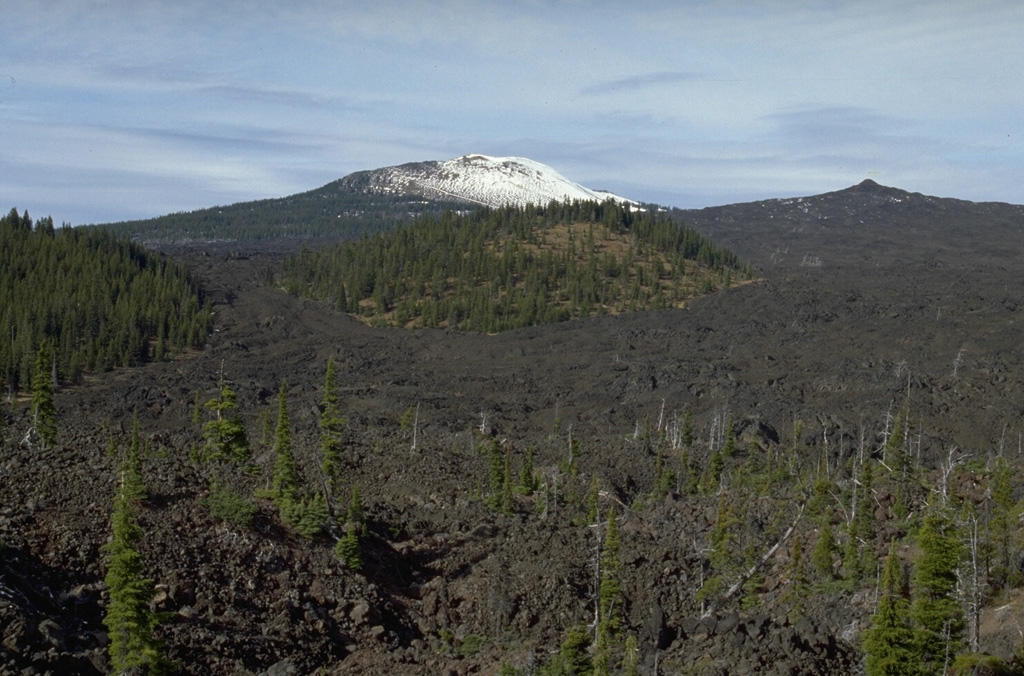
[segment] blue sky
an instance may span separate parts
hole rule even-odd
[[[573,181],[640,200],[687,207],[826,192],[871,178],[883,184],[939,196],[1024,203],[1024,3],[1013,1],[918,2],[797,0],[762,2],[602,2],[529,0],[517,2],[146,1],[73,2],[26,0],[5,7],[0,45],[0,213],[14,206],[75,224],[129,219],[302,192],[362,169],[474,153],[524,156],[550,165]]]

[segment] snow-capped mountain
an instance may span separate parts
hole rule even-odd
[[[411,163],[357,173],[364,191],[385,194],[418,194],[430,199],[462,201],[496,207],[506,205],[522,206],[528,203],[545,205],[552,200],[560,201],[577,199],[602,201],[612,199],[622,202],[635,202],[608,192],[590,189],[571,181],[549,166],[526,158],[514,157],[492,157],[476,154],[471,154],[445,161],[432,161]]]

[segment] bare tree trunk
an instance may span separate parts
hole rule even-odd
[[[419,402],[417,404],[414,418],[413,429],[413,438],[412,443],[411,450],[415,451],[417,447],[418,425]]]
[[[979,527],[977,515],[973,515],[965,519],[967,546],[969,557],[957,570],[958,584],[967,621],[968,639],[969,649],[973,652],[980,652],[980,612],[982,604],[981,593],[982,582],[981,578],[980,561]]]
[[[801,504],[795,519],[778,541],[747,571],[727,590],[725,594],[714,602],[702,612],[702,617],[706,617],[712,614],[720,608],[743,587],[749,579],[753,577],[786,541],[790,536],[801,519],[805,504]]]

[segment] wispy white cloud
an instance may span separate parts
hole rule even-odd
[[[678,71],[663,71],[652,73],[640,74],[590,85],[583,88],[580,93],[590,96],[607,94],[613,92],[625,93],[654,86],[670,85],[697,79],[700,75],[694,72]]]
[[[138,216],[310,189],[358,169],[479,152],[530,156],[589,186],[687,206],[836,189],[862,180],[866,171],[899,187],[968,198],[1024,202],[1024,133],[1024,74],[1011,66],[1024,62],[1024,4],[987,0],[968,4],[950,1],[746,3],[739,0],[624,3],[534,1],[521,3],[432,0],[420,3],[152,0],[85,4],[54,0],[15,5],[0,54],[0,203],[13,202],[77,222]]]

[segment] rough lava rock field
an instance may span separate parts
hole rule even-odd
[[[867,183],[828,195],[684,212],[687,223],[761,268],[764,279],[694,301],[687,309],[613,316],[487,335],[428,330],[381,330],[260,283],[299,242],[223,245],[171,250],[200,274],[216,311],[215,332],[201,353],[88,378],[87,384],[58,392],[58,445],[45,451],[16,444],[29,422],[26,402],[17,402],[0,455],[0,674],[106,674],[103,562],[118,462],[106,452],[111,439],[126,445],[135,409],[149,449],[144,468],[151,497],[141,508],[147,569],[157,588],[154,608],[167,614],[160,635],[184,674],[228,674],[496,674],[502,659],[518,668],[541,664],[556,651],[567,627],[592,620],[594,540],[586,526],[552,516],[539,518],[532,497],[517,496],[516,515],[495,514],[479,498],[489,470],[476,445],[491,437],[521,453],[531,447],[537,469],[552,472],[568,453],[568,432],[579,444],[580,477],[603,476],[602,508],[615,503],[621,511],[622,577],[626,624],[638,635],[642,673],[762,674],[858,673],[860,656],[855,641],[873,608],[873,596],[839,592],[794,622],[777,608],[786,553],[768,566],[763,605],[746,611],[730,605],[703,619],[695,595],[699,587],[698,542],[713,525],[715,503],[674,494],[633,509],[654,484],[656,456],[635,434],[637,428],[691,409],[698,439],[706,439],[715,417],[731,416],[742,441],[788,444],[796,420],[802,421],[808,446],[848,458],[865,433],[873,444],[888,411],[910,393],[924,464],[936,465],[953,444],[973,454],[1020,454],[1024,423],[1024,208],[928,198]],[[286,381],[296,453],[306,478],[313,479],[324,366],[330,355],[337,363],[346,428],[343,483],[360,486],[369,524],[362,572],[347,571],[334,556],[329,538],[310,542],[281,526],[270,504],[263,502],[249,532],[216,523],[203,505],[211,469],[189,459],[200,432],[191,419],[197,390],[203,400],[215,395],[221,375],[234,386],[262,475],[239,475],[249,489],[265,487],[274,459],[260,432],[262,415],[276,416],[278,385]],[[1024,622],[1024,607],[1011,598],[999,617],[986,615],[984,649],[1009,657],[1020,641],[1014,622]],[[418,404],[417,446],[398,420]],[[743,515],[757,528],[758,513]]]

